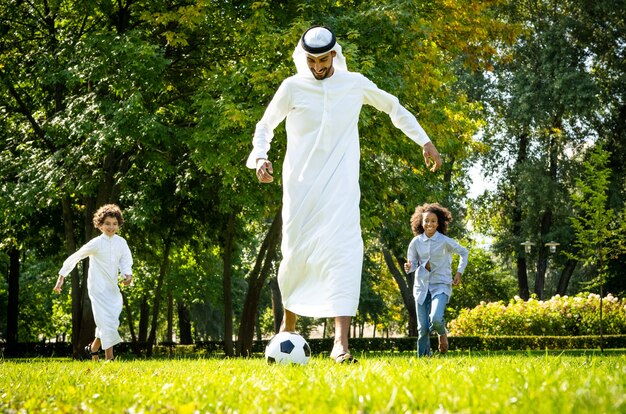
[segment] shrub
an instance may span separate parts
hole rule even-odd
[[[451,335],[458,336],[559,336],[598,335],[600,327],[599,317],[600,296],[596,294],[581,293],[571,297],[558,295],[546,301],[542,301],[532,298],[526,302],[517,296],[506,305],[503,301],[487,303],[483,302],[472,309],[464,309],[460,311],[458,317],[449,323],[449,328]],[[626,334],[626,301],[608,294],[603,300],[602,306],[603,316],[603,334],[614,335]]]

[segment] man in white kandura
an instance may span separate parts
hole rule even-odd
[[[285,310],[281,331],[295,331],[296,315],[335,318],[335,341],[330,356],[338,363],[352,363],[357,361],[349,352],[348,341],[351,316],[355,315],[358,307],[363,255],[363,244],[360,227],[359,150],[358,121],[362,105],[367,104],[387,113],[395,126],[423,148],[423,155],[427,166],[434,172],[442,165],[439,153],[413,115],[400,105],[396,97],[382,90],[361,74],[348,71],[344,57],[332,31],[325,27],[313,26],[303,34],[293,54],[297,74],[284,80],[257,125],[253,140],[253,148],[246,166],[255,170],[260,183],[273,182],[272,164],[267,158],[274,130],[286,117],[287,147],[283,168],[283,233],[281,249],[283,258],[279,268],[278,280]]]

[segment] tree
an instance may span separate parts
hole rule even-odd
[[[45,1],[2,5],[3,24],[11,28],[4,33],[2,45],[7,46],[0,65],[3,105],[20,132],[11,138],[8,144],[13,151],[14,164],[24,166],[19,172],[16,191],[20,203],[35,195],[44,204],[59,203],[63,208],[67,254],[71,253],[83,242],[90,239],[95,233],[90,220],[98,205],[119,200],[120,180],[132,165],[131,160],[139,148],[135,139],[139,129],[142,136],[154,136],[158,126],[153,117],[154,109],[149,107],[150,95],[161,88],[154,76],[164,67],[165,61],[159,51],[144,42],[132,31],[128,3],[109,9],[103,4],[72,4],[63,2],[49,3]],[[80,356],[82,347],[92,338],[94,329],[85,282],[88,269],[84,265],[82,275],[74,272],[72,277],[74,356]],[[82,229],[76,229],[75,214],[83,216]]]
[[[582,0],[574,12],[576,17],[576,29],[571,31],[578,42],[588,47],[590,54],[590,71],[600,88],[599,99],[602,108],[593,121],[594,128],[598,131],[598,139],[606,149],[611,149],[607,166],[612,170],[607,196],[608,207],[620,212],[626,204],[626,190],[622,184],[626,169],[626,104],[623,98],[626,85],[625,67],[623,63],[622,39],[626,36],[626,25],[623,11],[626,7],[625,0],[604,0],[594,2]],[[622,270],[626,264],[626,255],[622,255],[609,260],[606,283],[613,293],[620,294],[626,293],[626,282]]]
[[[545,243],[558,238],[563,246],[570,243],[568,193],[576,167],[576,161],[568,156],[568,151],[578,151],[593,132],[589,125],[598,109],[597,88],[588,68],[588,49],[568,34],[575,31],[574,11],[581,4],[576,0],[565,2],[554,8],[553,2],[539,0],[506,4],[501,10],[508,20],[521,26],[523,30],[514,44],[502,50],[502,58],[494,67],[494,72],[485,78],[487,89],[485,96],[490,111],[489,122],[485,128],[484,141],[492,148],[483,165],[487,172],[501,180],[491,205],[481,205],[488,210],[483,216],[497,217],[487,219],[496,238],[494,248],[507,260],[513,256],[516,263],[520,297],[527,299],[530,292],[527,276],[528,258],[536,262],[533,290],[539,297],[544,297],[548,254]],[[520,243],[529,240],[537,245],[536,256],[526,256]],[[563,272],[571,272],[573,268],[569,263]],[[488,198],[482,198],[477,204],[483,203]]]
[[[270,273],[273,264],[276,260],[278,247],[280,242],[282,226],[282,220],[281,209],[279,208],[268,230],[259,250],[255,265],[247,279],[248,284],[248,288],[240,320],[240,324],[236,354],[242,356],[250,356],[252,351],[252,347],[254,328],[255,323],[259,309],[259,302],[262,289]]]
[[[580,261],[585,266],[592,266],[596,268],[597,275],[591,285],[599,286],[601,293],[607,273],[607,263],[621,254],[626,253],[626,241],[623,235],[626,228],[626,209],[619,213],[608,207],[608,188],[612,172],[608,166],[610,152],[606,150],[599,144],[590,151],[588,159],[582,163],[583,171],[580,178],[576,179],[576,187],[571,197],[577,214],[571,217],[572,225],[575,231],[576,237],[574,245],[576,252],[569,254],[574,258]]]
[[[571,255],[586,266],[592,266],[596,268],[597,275],[592,284],[599,287],[600,300],[599,315],[600,324],[599,328],[601,338],[603,334],[602,302],[604,285],[608,268],[607,265],[608,261],[626,253],[626,241],[624,237],[626,230],[626,207],[622,212],[616,213],[613,209],[607,208],[608,194],[611,171],[607,166],[610,154],[599,145],[590,152],[588,160],[583,162],[583,177],[576,180],[576,187],[572,197],[573,204],[579,211],[578,215],[572,217],[572,224],[576,232],[576,240],[574,245],[577,251]],[[599,345],[603,350],[603,341]]]
[[[487,302],[507,301],[514,296],[517,286],[515,278],[509,273],[508,269],[502,268],[490,254],[481,248],[469,245],[470,252],[467,266],[462,278],[462,283],[453,289],[453,293],[446,309],[446,320],[451,320],[457,317],[459,313],[462,309],[471,309],[479,305],[482,301]]]

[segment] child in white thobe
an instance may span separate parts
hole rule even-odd
[[[95,227],[102,231],[101,235],[89,241],[76,252],[66,259],[60,271],[54,291],[60,293],[65,277],[73,270],[77,263],[86,257],[90,257],[87,285],[94,318],[96,324],[95,339],[85,347],[85,352],[97,361],[100,345],[105,351],[106,360],[113,360],[113,346],[121,342],[121,338],[118,332],[119,322],[119,316],[122,310],[123,300],[118,284],[118,278],[120,274],[124,276],[123,285],[129,285],[132,279],[132,255],[125,239],[116,234],[123,221],[119,207],[112,204],[101,207],[94,215],[93,221]]]

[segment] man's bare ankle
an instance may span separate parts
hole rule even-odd
[[[295,326],[290,326],[288,327],[284,324],[280,326],[279,332],[296,332],[296,330]]]

